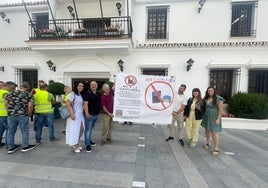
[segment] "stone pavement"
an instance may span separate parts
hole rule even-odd
[[[58,188],[66,187],[67,188],[121,188],[125,187],[129,188],[134,187],[162,188],[195,187],[242,187],[240,188],[253,187],[264,188],[268,187],[268,130],[257,130],[225,129],[220,135],[220,147],[221,151],[219,157],[213,157],[210,152],[201,147],[205,144],[204,131],[202,127],[200,130],[199,142],[196,148],[192,149],[186,146],[182,147],[176,141],[169,143],[165,142],[168,132],[167,127],[162,125],[148,125],[134,124],[133,126],[116,124],[113,134],[113,142],[104,146],[100,146],[101,125],[101,119],[99,119],[93,133],[93,141],[97,142],[97,146],[92,148],[92,153],[86,153],[85,150],[78,154],[74,153],[71,148],[65,144],[65,138],[62,132],[64,129],[62,120],[56,120],[55,127],[55,135],[59,140],[51,144],[48,139],[48,129],[44,129],[42,144],[33,150],[23,153],[19,151],[9,155],[4,148],[0,148],[0,188],[45,188],[49,187]],[[16,143],[21,143],[19,129],[16,136]],[[30,139],[34,144],[34,133],[31,126]]]

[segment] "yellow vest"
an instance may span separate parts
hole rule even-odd
[[[52,105],[50,101],[49,100],[49,93],[46,91],[41,90],[36,94],[34,95],[35,105],[35,113],[44,113],[42,114],[49,113],[53,113]]]
[[[7,111],[5,107],[4,93],[5,94],[9,93],[8,92],[7,90],[1,89],[0,90],[0,117],[6,117],[7,115]]]

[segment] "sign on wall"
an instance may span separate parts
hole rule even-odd
[[[174,99],[174,91],[173,91],[175,80],[174,78],[163,76],[139,75],[135,75],[129,74],[121,73],[116,76],[115,88],[114,105],[114,121],[128,121],[142,123],[148,123],[167,124],[171,123],[172,104]]]

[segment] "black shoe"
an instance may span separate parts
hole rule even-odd
[[[86,147],[86,152],[89,153],[92,151],[91,148],[91,146],[89,145],[87,146]]]
[[[20,145],[14,145],[14,147],[10,149],[8,149],[8,154],[11,154],[18,150],[20,147]]]
[[[112,142],[112,139],[111,138],[107,138],[107,142],[110,143]]]
[[[0,147],[5,146],[5,143],[2,143],[1,142]]]
[[[37,146],[35,145],[28,145],[28,147],[23,147],[21,151],[22,152],[26,152],[31,150],[35,148]]]
[[[36,140],[37,145],[38,144],[41,144],[41,140]]]
[[[170,136],[165,140],[166,142],[171,141],[171,143],[174,139],[175,138]]]
[[[179,141],[182,147],[183,145],[184,147],[184,143],[183,139],[179,139]]]
[[[51,141],[50,139],[50,142],[54,142],[59,140],[58,139],[54,137]]]
[[[95,148],[96,144],[96,143],[92,141],[90,141],[91,146],[94,146]]]

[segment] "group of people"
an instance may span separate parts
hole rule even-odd
[[[213,146],[212,155],[216,156],[220,153],[219,146],[219,137],[218,132],[222,132],[222,124],[221,120],[223,109],[223,102],[224,100],[221,96],[217,95],[215,88],[211,87],[207,88],[204,99],[202,97],[201,92],[199,88],[194,88],[192,91],[192,95],[188,100],[184,93],[186,89],[186,84],[181,84],[176,95],[174,99],[172,117],[172,121],[169,125],[169,136],[165,141],[174,141],[174,126],[177,122],[178,130],[178,136],[181,146],[184,146],[183,131],[184,121],[186,122],[187,144],[190,148],[194,148],[197,146],[199,130],[200,126],[205,127],[206,143],[204,146],[205,149],[209,150],[211,145],[210,139],[212,136],[213,142]]]
[[[48,85],[41,80],[37,83],[39,87],[29,92],[30,85],[26,82],[21,83],[18,90],[16,90],[17,84],[11,81],[5,82],[0,81],[0,138],[6,133],[5,137],[6,148],[9,154],[13,153],[21,147],[21,146],[14,143],[14,137],[18,126],[20,126],[22,137],[22,147],[21,151],[26,152],[36,147],[33,145],[29,144],[29,116],[34,115],[34,130],[36,131],[35,138],[37,144],[41,143],[43,126],[47,125],[49,129],[49,139],[51,143],[57,140],[54,135],[54,115],[53,106],[56,102],[54,96],[47,91]],[[92,132],[101,110],[103,113],[103,122],[101,138],[101,146],[112,141],[112,133],[114,125],[113,119],[114,91],[114,85],[111,89],[108,84],[104,83],[102,87],[103,95],[97,94],[98,85],[96,81],[91,81],[89,90],[84,92],[84,85],[81,81],[77,83],[72,92],[70,87],[66,86],[64,90],[65,94],[61,104],[67,106],[70,116],[64,123],[66,140],[66,144],[70,145],[75,153],[80,153],[82,148],[79,144],[80,140],[84,140],[86,152],[92,152],[91,147],[97,144],[91,140]],[[214,146],[212,151],[212,155],[217,156],[219,153],[219,137],[218,133],[222,130],[221,120],[224,99],[216,94],[216,90],[212,87],[207,88],[204,99],[202,98],[200,89],[195,87],[192,91],[192,95],[189,99],[185,96],[186,84],[181,84],[175,97],[173,104],[172,121],[169,127],[169,136],[166,141],[174,141],[174,126],[177,122],[179,143],[184,147],[183,132],[184,121],[186,122],[187,144],[191,149],[197,147],[199,129],[201,125],[205,128],[206,142],[204,148],[208,150],[211,146],[210,139],[212,137]],[[5,145],[0,139],[0,146]]]
[[[44,122],[48,125],[49,129],[50,141],[53,142],[57,139],[54,136],[54,118],[52,105],[55,101],[54,96],[47,91],[48,85],[41,81],[39,84],[39,88],[35,89],[33,93],[28,91],[30,87],[29,83],[25,82],[21,83],[18,90],[16,90],[17,84],[11,81],[5,82],[0,81],[0,137],[1,139],[5,131],[5,143],[2,143],[2,138],[0,143],[1,147],[5,145],[9,155],[21,148],[21,152],[26,152],[30,150],[35,148],[36,145],[29,144],[29,140],[30,118],[35,110],[36,133],[35,138],[37,143],[40,143],[41,141],[42,130]],[[14,139],[16,131],[18,126],[20,126],[22,141],[22,146],[15,144]]]
[[[5,131],[5,143],[2,143],[2,139],[0,139],[0,147],[5,145],[9,155],[21,148],[21,152],[26,152],[35,148],[36,145],[29,144],[30,117],[33,116],[35,136],[36,143],[41,144],[43,126],[47,126],[49,130],[49,139],[51,143],[57,140],[54,135],[54,112],[53,105],[56,103],[55,98],[52,94],[48,92],[48,85],[41,80],[38,83],[38,87],[29,92],[29,83],[25,82],[21,83],[18,90],[16,90],[17,84],[11,81],[5,82],[0,81],[0,138],[2,138]],[[99,114],[102,108],[104,114],[103,123],[102,139],[101,143],[102,145],[112,141],[112,132],[114,124],[113,119],[113,103],[114,87],[111,88],[107,83],[102,86],[103,94],[99,95],[97,92],[98,85],[96,81],[92,81],[90,84],[90,89],[83,93],[84,85],[82,82],[78,82],[72,92],[69,86],[64,87],[65,94],[61,104],[67,106],[70,116],[65,122],[64,126],[66,130],[65,132],[66,138],[66,144],[70,145],[75,153],[79,153],[83,149],[79,144],[80,139],[84,140],[86,148],[86,152],[91,152],[91,146],[96,146],[96,143],[91,140],[92,131],[97,120]],[[18,125],[20,127],[22,138],[22,146],[14,143],[14,138]]]
[[[80,153],[83,148],[79,145],[79,141],[83,139],[86,147],[86,152],[92,152],[91,146],[96,146],[96,143],[91,140],[92,131],[98,118],[98,116],[102,108],[103,114],[103,123],[101,139],[101,146],[112,141],[112,132],[114,125],[113,119],[114,87],[110,88],[109,84],[103,84],[102,89],[104,93],[100,96],[97,92],[98,85],[96,81],[92,81],[90,84],[90,88],[87,92],[83,92],[84,88],[84,84],[82,82],[78,82],[75,87],[73,92],[70,93],[65,101],[67,107],[70,114],[70,116],[66,121],[66,144],[70,145],[75,153]]]

